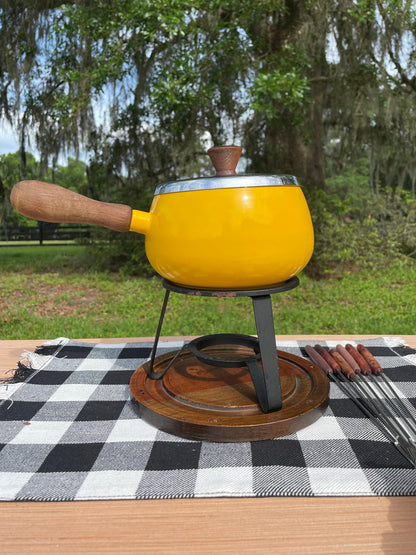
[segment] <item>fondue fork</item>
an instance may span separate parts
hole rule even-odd
[[[357,379],[354,371],[345,359],[336,351],[332,348],[329,352],[319,345],[315,345],[315,347],[308,346],[304,347],[308,355],[328,376],[360,409],[395,446],[401,453],[412,465],[416,467],[416,449],[414,441],[409,435],[407,430],[401,426],[394,414],[385,411],[382,403],[376,403],[373,396],[368,394],[367,390],[363,386]]]
[[[406,425],[410,428],[413,435],[416,439],[416,421],[414,416],[406,405],[403,400],[398,394],[391,381],[385,375],[380,365],[369,351],[363,345],[359,344],[357,346],[357,352],[362,355],[366,362],[368,362],[371,370],[367,375],[377,389],[378,395],[388,400],[389,404],[399,417],[403,418]],[[350,351],[353,347],[350,345],[346,345],[346,349]]]
[[[354,359],[354,348],[349,343],[344,349],[341,345],[337,345],[338,352],[345,357],[349,356],[358,362],[358,367],[354,368],[358,379],[364,384],[373,395],[382,402],[384,401],[388,406],[391,417],[399,417],[395,420],[410,437],[411,442],[415,445],[416,435],[416,421],[406,405],[388,382],[383,373],[382,368],[367,348],[360,344],[357,347],[356,353],[362,356],[366,364],[360,363],[360,358]],[[388,389],[382,386],[385,384],[390,386]],[[380,377],[384,378],[383,382]]]
[[[415,420],[410,413],[410,420],[405,418],[404,411],[400,411],[398,407],[387,394],[377,381],[373,383],[370,378],[376,379],[373,374],[380,374],[382,371],[381,367],[376,360],[366,348],[362,345],[357,346],[357,351],[368,364],[360,366],[357,361],[361,361],[359,357],[354,358],[354,348],[348,343],[348,350],[341,345],[337,345],[336,352],[343,358],[345,363],[355,375],[351,376],[344,372],[355,384],[367,401],[367,404],[374,408],[378,418],[382,420],[387,426],[391,426],[398,433],[409,443],[416,452],[416,436],[412,428],[413,426],[408,423]],[[329,352],[335,356],[333,350]],[[363,369],[367,375],[363,375]],[[370,374],[368,371],[368,366],[370,369]],[[401,401],[399,397],[396,398]]]
[[[356,350],[351,344],[347,344],[344,349],[341,345],[337,345],[337,349],[346,359],[346,355],[350,355],[354,361],[358,363],[358,368],[355,370],[359,376],[364,375],[374,383],[380,390],[383,396],[387,396],[390,400],[390,404],[399,416],[409,419],[409,423],[413,429],[413,433],[416,433],[416,423],[413,416],[406,405],[403,400],[398,394],[391,381],[383,372],[382,368],[370,352],[362,344],[358,344]],[[393,398],[395,402],[393,404]]]
[[[377,380],[373,373],[381,374],[382,368],[368,350],[363,345],[359,345],[356,352],[349,343],[345,348],[341,345],[336,345],[336,350],[330,348],[329,355],[333,356],[339,363],[342,372],[350,381],[354,383],[362,395],[373,408],[377,412],[377,416],[382,419],[392,419],[392,426],[405,435],[409,441],[415,445],[416,431],[416,427],[412,422],[416,422],[406,406],[407,414],[404,409],[400,410],[401,405],[405,406],[401,399],[397,396],[398,403],[394,403],[390,397],[386,396],[386,392],[376,380],[374,384],[369,379]],[[317,349],[322,349],[319,345]]]
[[[348,390],[348,396],[353,399],[359,399],[361,404],[364,402],[368,410],[370,410],[374,417],[379,419],[384,425],[395,437],[400,436],[408,443],[415,443],[407,430],[400,421],[395,418],[395,415],[385,411],[383,403],[376,401],[375,397],[373,393],[366,383],[361,383],[358,378],[356,367],[352,368],[349,364],[351,358],[344,359],[342,355],[346,355],[345,350],[342,346],[338,345],[337,350],[331,349],[328,352],[319,345],[315,345],[315,350],[322,356],[333,371],[333,376],[337,379],[337,383],[343,383]],[[310,352],[311,359],[313,353]]]

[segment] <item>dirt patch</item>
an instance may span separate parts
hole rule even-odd
[[[55,286],[43,286],[39,292],[40,294],[34,309],[34,314],[42,316],[49,314],[53,314],[61,316],[70,316],[76,314],[80,316],[89,313],[92,305],[97,305],[104,300],[104,293],[96,288],[75,287],[71,285],[60,284]]]
[[[49,315],[70,316],[76,314],[82,316],[90,312],[92,304],[97,306],[105,300],[105,293],[96,288],[87,288],[70,284],[57,284],[55,285],[43,285],[39,286],[32,292],[27,289],[17,289],[11,292],[4,298],[0,298],[0,310],[5,309],[12,304],[24,306],[35,316],[39,316],[44,317]]]

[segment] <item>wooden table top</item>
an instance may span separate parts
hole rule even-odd
[[[294,498],[275,497],[271,498],[230,498],[169,500],[49,502],[0,502],[0,524],[2,553],[145,553],[226,553],[333,554],[361,553],[366,555],[383,553],[414,554],[416,547],[416,497],[358,497]],[[32,350],[44,340],[0,340],[0,376],[15,367],[24,350]],[[277,340],[349,340],[370,338],[375,336],[339,336],[306,335],[302,336],[276,336]],[[94,343],[150,341],[154,338],[113,338],[109,339],[83,339]],[[416,336],[402,336],[409,346],[416,348]],[[189,338],[163,337],[162,340],[185,339]]]

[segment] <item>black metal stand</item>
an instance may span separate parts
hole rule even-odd
[[[169,369],[181,353],[187,348],[201,361],[214,366],[231,367],[247,366],[251,376],[262,411],[266,413],[278,410],[282,407],[281,387],[275,338],[275,333],[271,300],[271,294],[284,292],[292,289],[299,285],[299,281],[296,276],[287,281],[264,289],[248,290],[199,290],[183,287],[163,279],[163,285],[166,290],[159,321],[151,354],[148,375],[152,379],[160,379]],[[258,339],[251,336],[231,334],[222,334],[200,337],[183,346],[165,369],[161,372],[154,372],[154,362],[169,297],[171,291],[178,293],[197,296],[230,297],[247,296],[252,298],[253,307]],[[253,356],[242,359],[226,359],[214,357],[202,352],[205,347],[220,344],[233,344],[246,346],[253,349]],[[262,363],[262,368],[259,363],[260,359]]]

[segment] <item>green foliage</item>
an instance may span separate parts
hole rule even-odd
[[[93,237],[92,241],[88,247],[89,259],[91,267],[99,271],[103,271],[116,272],[124,276],[134,276],[149,277],[157,275],[148,261],[145,253],[144,236],[133,233],[128,233],[122,234],[103,229],[96,229],[93,233]]]
[[[87,177],[86,170],[87,166],[85,162],[69,157],[68,160],[67,166],[58,165],[53,176],[51,174],[50,179],[53,180],[57,184],[77,192],[81,191],[87,186]]]
[[[307,65],[306,54],[294,45],[285,45],[271,64],[271,69],[261,69],[253,81],[250,91],[252,98],[251,106],[255,110],[262,113],[267,119],[279,121],[282,110],[286,110],[289,114],[293,125],[297,125],[303,121],[307,112],[307,107],[310,100],[310,84],[305,72]],[[273,67],[276,63],[279,67]]]
[[[408,257],[416,257],[416,200],[410,198],[409,194],[403,191],[402,198],[393,200],[387,195],[377,195],[371,192],[368,183],[369,178],[366,160],[362,159],[354,166],[350,166],[343,173],[327,180],[328,191],[316,191],[307,198],[313,218],[316,242],[313,258],[307,269],[308,274],[315,277],[342,276],[345,272],[356,271],[361,268],[378,269],[397,260],[403,261]]]
[[[38,163],[33,155],[29,153],[26,154],[24,170],[26,174],[22,175],[22,162],[19,151],[14,153],[4,154],[0,154],[0,174],[4,186],[10,191],[13,185],[22,179],[36,179],[38,172]]]
[[[25,164],[23,168],[20,152],[6,154],[0,155],[0,223],[4,226],[12,226],[16,225],[35,226],[36,222],[21,215],[12,209],[9,198],[12,189],[15,184],[24,179],[32,180],[36,180],[40,178],[40,162],[30,153],[25,153]],[[45,178],[49,181],[70,189],[77,192],[82,192],[86,187],[87,182],[86,165],[84,162],[69,157],[67,166],[57,165],[55,169],[51,168],[47,168]]]
[[[34,221],[26,218],[13,210],[9,200],[10,193],[13,186],[24,177],[28,179],[36,179],[38,176],[38,163],[33,155],[27,153],[25,159],[25,167],[22,169],[22,161],[19,152],[0,155],[0,225],[4,226],[11,225],[36,225]]]

